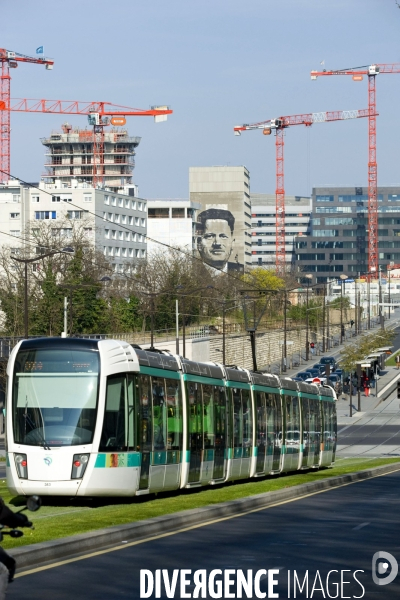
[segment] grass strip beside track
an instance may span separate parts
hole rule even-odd
[[[400,349],[399,351],[394,352],[390,357],[385,360],[385,366],[396,366],[396,364],[395,357],[400,353]]]
[[[35,530],[24,530],[25,536],[15,540],[5,536],[1,546],[7,549],[48,541],[113,526],[120,525],[187,510],[194,509],[267,492],[274,491],[298,485],[392,463],[400,462],[400,458],[346,458],[337,460],[332,468],[315,471],[305,471],[293,474],[277,476],[209,488],[161,494],[130,499],[112,498],[67,498],[43,497],[43,506],[37,514],[25,513],[34,521]],[[12,498],[6,487],[6,482],[2,480],[0,486],[0,494],[13,510],[20,504],[20,498]]]

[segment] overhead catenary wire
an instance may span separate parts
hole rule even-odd
[[[117,224],[120,228],[144,237],[148,240],[165,248],[181,253],[191,259],[199,262],[204,265],[205,264],[202,259],[178,247],[174,247],[164,242],[152,238],[145,234],[123,224]],[[59,195],[59,193],[55,194],[42,189],[37,186],[22,179],[12,174],[0,169],[0,172],[30,188],[36,189],[43,193],[52,197],[55,195]],[[71,202],[68,202],[68,206],[72,206],[106,222],[113,223],[113,221],[109,220],[102,215],[97,214],[95,211],[91,211],[81,206]],[[243,280],[228,272],[223,271],[223,269],[207,264],[208,267],[225,275],[243,284]],[[250,285],[257,291],[257,286],[250,283],[245,284]],[[44,244],[43,247],[47,247]]]

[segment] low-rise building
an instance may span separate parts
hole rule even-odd
[[[192,202],[188,199],[147,199],[148,212],[147,233],[147,251],[149,255],[158,250],[163,249],[163,244],[174,247],[178,247],[184,250],[192,252],[195,247],[196,222],[197,214],[201,207],[200,203]]]

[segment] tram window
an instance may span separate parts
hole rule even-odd
[[[204,445],[204,449],[213,449],[215,445],[214,417],[214,386],[208,385],[203,384],[203,423]]]
[[[165,383],[165,379],[163,378],[152,377],[153,420],[153,429],[154,451],[166,451],[167,431],[166,404]]]
[[[99,450],[107,452],[127,449],[126,429],[125,425],[126,421],[126,401],[127,397],[126,390],[126,376],[116,375],[118,376],[110,376],[107,380],[106,402],[103,427]]]
[[[182,448],[182,397],[180,383],[179,381],[166,379],[167,401],[167,422],[168,426],[167,447],[168,450],[177,450]]]

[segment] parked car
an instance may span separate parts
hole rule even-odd
[[[304,381],[308,378],[312,377],[312,373],[311,373],[308,371],[304,371],[296,374],[296,377],[302,379],[300,380]]]
[[[335,374],[338,375],[339,375],[341,382],[343,382],[343,370],[338,368],[335,370]]]
[[[325,365],[320,363],[316,363],[313,367],[314,369],[318,369],[319,373],[321,374],[325,374]]]
[[[292,377],[290,378],[294,381],[302,382],[303,380],[302,378],[295,376],[297,377]]]
[[[306,370],[314,377],[319,377],[321,373],[320,373],[319,369],[311,368]]]
[[[318,378],[322,384],[320,385],[328,383],[326,377],[318,377]],[[309,383],[310,384],[315,383],[315,377],[311,378],[310,378],[306,380],[305,379],[305,383]]]
[[[320,360],[320,364],[326,365],[327,364],[331,365],[331,370],[334,371],[336,370],[337,364],[335,357],[327,356],[326,357],[322,357]]]

